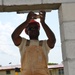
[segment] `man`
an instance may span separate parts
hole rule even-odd
[[[29,12],[29,13],[25,22],[24,22],[19,26],[18,26],[12,34],[12,39],[14,43],[18,48],[19,46],[21,57],[21,68],[22,72],[21,70],[21,75],[49,75],[49,72],[47,67],[48,55],[49,50],[53,48],[55,44],[56,41],[55,36],[53,32],[51,30],[47,25],[45,22],[45,17],[46,13],[45,11],[41,11],[42,14],[40,14],[40,22],[48,38],[48,40],[38,40],[38,37],[40,33],[39,32],[40,28],[40,24],[33,19],[35,18],[36,20],[37,16],[34,12],[30,11],[32,12]],[[25,33],[29,36],[30,39],[28,40],[20,36],[21,32],[25,29]]]

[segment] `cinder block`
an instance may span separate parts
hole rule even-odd
[[[63,61],[64,63],[64,59],[65,61],[67,57],[66,52],[66,47],[64,43],[64,41],[61,45],[62,49],[62,54]]]
[[[70,60],[71,62],[71,59],[75,59],[75,40],[69,40],[62,42],[62,51],[63,55],[62,53],[63,59],[65,61]]]
[[[0,0],[0,12],[2,12],[3,11],[2,0]]]
[[[72,58],[70,62],[70,60],[64,62],[64,67],[65,65],[64,70],[65,74],[63,75],[74,75],[75,73],[75,60],[73,59]]]
[[[61,26],[60,24],[60,29],[61,41],[68,40],[74,40],[75,38],[75,32],[74,34],[75,30],[75,22],[64,22]]]
[[[45,3],[64,3],[75,2],[75,0],[42,0],[44,4]]]
[[[2,5],[2,0],[0,0],[0,5]]]
[[[4,5],[29,5],[36,4],[40,4],[41,2],[41,0],[35,0],[37,1],[31,0],[4,0]]]
[[[67,21],[75,21],[75,3],[65,3],[61,4],[61,5],[59,9],[59,15],[60,23]]]
[[[20,5],[24,4],[22,5],[28,4],[26,5],[36,4],[49,3],[58,3],[71,2],[75,2],[75,0],[35,0],[37,1],[31,0],[3,0],[5,5]]]
[[[64,67],[64,75],[69,75],[69,73],[68,66],[69,66],[67,61],[65,61],[64,63],[63,61]]]

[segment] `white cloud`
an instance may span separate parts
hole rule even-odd
[[[5,24],[2,24],[0,21],[0,36],[1,34],[0,41],[0,50],[10,55],[17,56],[14,51],[13,48],[14,50],[14,46],[11,41],[13,41],[11,39],[11,35],[12,31],[14,28],[10,22],[9,22]]]
[[[8,22],[7,23],[2,23],[2,22],[0,22],[0,65],[7,65],[10,61],[13,62],[13,64],[18,64],[20,62],[20,54],[19,54],[19,51],[18,48],[13,43],[11,38],[11,34],[15,28],[16,28],[13,26],[12,23]],[[4,63],[5,61],[6,63]],[[7,63],[7,64],[6,64]]]

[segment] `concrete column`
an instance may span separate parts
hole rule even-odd
[[[61,40],[62,50],[63,59],[64,69],[64,75],[75,75],[75,3],[62,3],[59,9],[59,15],[60,29]]]

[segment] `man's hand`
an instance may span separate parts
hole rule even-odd
[[[34,12],[30,11],[27,17],[27,21],[30,21],[32,19],[36,19],[36,14]]]
[[[44,11],[40,11],[39,13],[40,17],[40,21],[41,23],[45,22],[45,18],[46,12]]]

